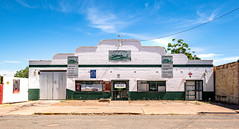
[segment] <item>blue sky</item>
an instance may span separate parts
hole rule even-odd
[[[185,30],[212,20],[234,9],[239,7],[239,0],[0,0],[0,50],[1,54],[0,59],[0,74],[11,74],[18,70],[25,68],[28,64],[28,60],[35,59],[50,60],[55,53],[73,53],[78,46],[96,46],[101,39],[117,39],[119,34],[124,39],[136,39],[141,40],[143,45],[148,46],[166,46],[173,38],[182,39],[195,51],[197,55],[203,59],[213,59],[215,65],[236,61],[239,57],[238,39],[239,35],[239,10],[203,26],[186,32],[168,37],[158,38],[166,35]]]

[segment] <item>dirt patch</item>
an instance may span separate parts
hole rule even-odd
[[[195,105],[195,103],[199,105],[201,105],[204,103],[197,101],[190,101],[174,100],[138,100],[132,101],[133,100],[129,101],[130,106],[131,105],[135,105],[148,106],[152,106],[167,105]]]
[[[99,100],[68,100],[64,101],[61,101],[58,103],[51,105],[54,106],[108,106],[109,104],[109,102],[99,102]]]

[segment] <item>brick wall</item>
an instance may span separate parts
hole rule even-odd
[[[215,99],[218,101],[230,103],[239,104],[238,99],[239,101],[239,78],[238,74],[239,66],[238,68],[239,63],[238,62],[234,62],[232,63],[226,64],[218,66],[216,66],[215,71]]]

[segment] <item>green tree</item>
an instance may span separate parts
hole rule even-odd
[[[15,77],[28,78],[29,71],[29,67],[24,68],[26,69],[21,69],[19,72],[18,70],[14,76]]]
[[[189,60],[200,60],[200,58],[195,55],[195,51],[191,51],[191,49],[187,43],[183,42],[183,39],[176,40],[178,41],[176,43],[175,39],[172,39],[172,42],[174,43],[168,43],[167,49],[165,49],[167,53],[168,52],[172,54],[182,53],[186,55],[187,56]]]

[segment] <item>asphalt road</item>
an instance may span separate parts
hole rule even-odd
[[[79,116],[75,115],[69,116],[61,116],[58,115],[54,116],[0,116],[0,129],[33,129],[44,128],[67,129],[71,128],[82,129],[183,129],[188,128],[203,129],[207,128],[208,129],[235,129],[239,128],[239,115],[147,115],[137,116],[131,115],[95,116]]]

